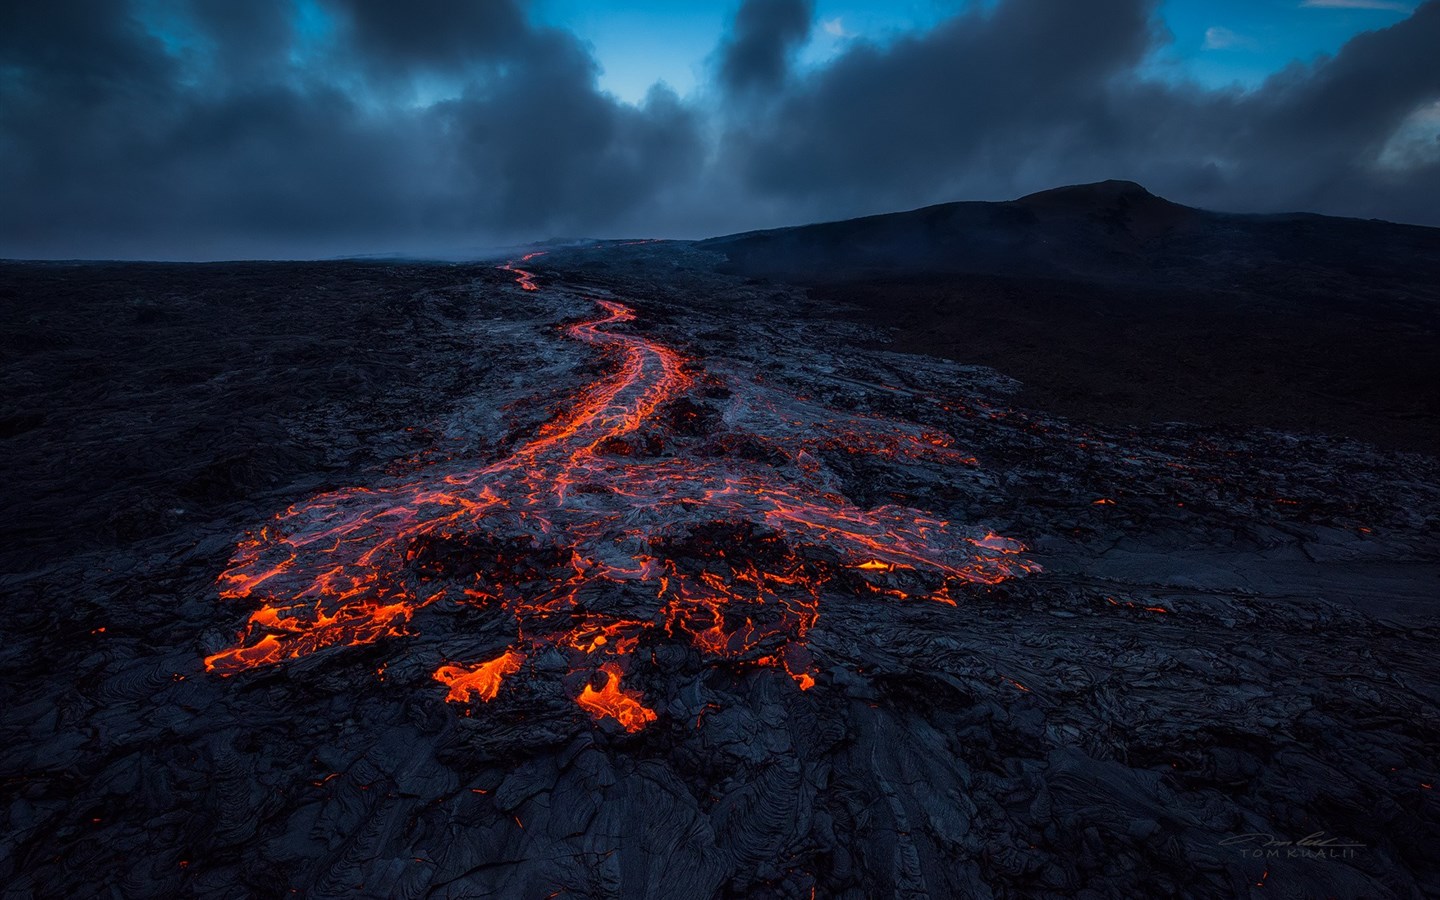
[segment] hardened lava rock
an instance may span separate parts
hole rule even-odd
[[[4,418],[18,473],[8,531],[0,689],[0,878],[11,897],[213,897],[1420,897],[1438,894],[1440,681],[1434,662],[1440,475],[1434,456],[1380,450],[1350,439],[1195,426],[1093,427],[1016,404],[1014,382],[990,370],[888,351],[814,293],[714,273],[714,259],[687,245],[652,244],[551,253],[510,268],[356,264],[72,271],[23,275],[53,297],[66,334],[29,335],[36,352],[5,371],[48,408]],[[105,295],[146,293],[162,318],[109,324]],[[98,361],[78,375],[70,346]],[[106,323],[123,339],[86,337]]]

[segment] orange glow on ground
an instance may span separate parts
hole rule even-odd
[[[514,617],[517,637],[501,655],[484,663],[443,665],[434,674],[452,702],[491,701],[524,660],[552,647],[566,654],[571,672],[606,673],[604,688],[587,687],[576,701],[592,713],[602,709],[632,731],[655,718],[636,692],[621,692],[619,660],[636,661],[645,641],[681,640],[709,657],[782,668],[802,690],[814,687],[818,671],[805,646],[827,589],[891,600],[922,600],[953,606],[964,585],[996,583],[1037,569],[1018,542],[989,532],[979,538],[917,510],[893,504],[863,509],[821,486],[742,457],[636,451],[643,434],[668,436],[658,412],[688,399],[705,373],[700,362],[630,330],[635,311],[612,299],[592,298],[597,315],[562,328],[566,337],[592,347],[606,367],[602,375],[575,390],[562,410],[497,463],[437,462],[410,476],[320,494],[287,509],[241,541],[217,584],[221,598],[256,604],[235,645],[205,658],[207,670],[226,676],[334,647],[363,645],[412,633],[417,614],[434,604],[463,604]],[[778,425],[749,437],[808,473],[818,469],[815,453],[830,452],[974,465],[949,436],[903,424],[822,409],[828,432],[792,422],[776,409]],[[649,598],[624,617],[594,611],[580,600],[582,590]],[[540,290],[533,273],[507,265],[522,291]],[[754,402],[769,407],[793,401],[765,396]]]

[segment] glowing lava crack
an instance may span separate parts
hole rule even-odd
[[[656,718],[640,691],[623,686],[645,658],[636,649],[668,640],[687,642],[709,657],[782,668],[805,690],[817,676],[805,643],[827,593],[953,602],[956,589],[968,583],[994,583],[1035,569],[1017,542],[991,534],[966,534],[946,522],[898,505],[859,509],[829,486],[817,457],[823,449],[963,466],[968,463],[945,436],[909,425],[828,410],[751,385],[734,385],[721,436],[763,445],[781,456],[781,466],[740,454],[687,452],[715,435],[682,434],[664,410],[690,401],[706,378],[696,361],[621,328],[635,317],[622,303],[594,297],[599,316],[567,327],[564,333],[601,351],[610,372],[575,392],[568,406],[507,458],[487,466],[439,463],[406,480],[324,493],[291,507],[241,543],[218,583],[221,597],[259,602],[235,646],[205,659],[207,669],[225,676],[342,645],[359,645],[409,633],[416,612],[442,601],[498,611],[515,618],[517,637],[492,660],[441,666],[434,674],[456,704],[492,700],[533,655],[554,648],[568,655],[571,669],[591,676],[574,700],[585,710],[635,732]],[[524,291],[539,290],[532,273],[506,265]]]

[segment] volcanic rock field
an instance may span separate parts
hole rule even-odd
[[[1419,897],[1440,894],[1440,670],[1436,661],[1440,588],[1440,463],[1434,453],[1350,434],[1192,420],[1099,423],[1045,406],[1004,370],[919,352],[842,293],[736,270],[719,248],[677,241],[552,246],[485,263],[2,264],[5,495],[0,658],[0,877],[8,897],[1268,897]]]

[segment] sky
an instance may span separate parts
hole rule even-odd
[[[1158,16],[1170,35],[1168,44],[1154,61],[1154,74],[1163,77],[1192,79],[1214,88],[1238,84],[1251,89],[1290,63],[1336,52],[1347,40],[1360,32],[1390,26],[1414,11],[1415,3],[1380,0],[1347,0],[1306,5],[1299,0],[1169,0],[1158,7]],[[682,95],[689,95],[706,82],[708,59],[739,5],[733,2],[676,2],[672,0],[634,0],[624,3],[596,3],[591,0],[542,0],[532,7],[537,20],[567,28],[588,44],[601,68],[599,86],[623,99],[638,103],[652,84],[661,80]],[[822,65],[858,40],[885,42],[900,34],[929,28],[966,8],[962,0],[830,0],[814,4],[815,26],[800,59],[806,65]]]
[[[1064,184],[1124,177],[1181,203],[1240,212],[1310,211],[1440,226],[1440,0],[725,0],[721,2],[534,0],[15,0],[0,7],[0,258],[304,258],[373,253],[455,256],[550,237],[693,237],[876,213],[962,199],[1002,200]]]

